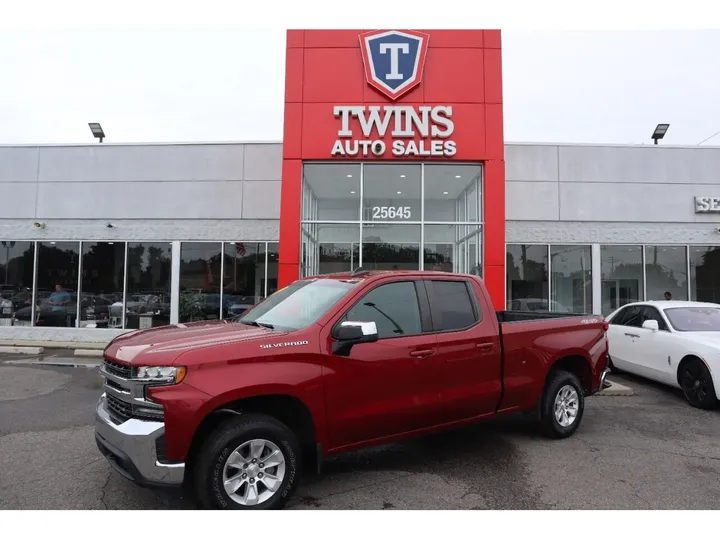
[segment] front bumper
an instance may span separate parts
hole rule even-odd
[[[98,448],[115,470],[124,477],[142,486],[167,487],[176,487],[183,483],[185,472],[185,463],[161,463],[158,459],[156,441],[164,435],[165,427],[163,422],[130,419],[120,424],[114,424],[105,408],[105,393],[97,403],[95,419],[95,437]]]

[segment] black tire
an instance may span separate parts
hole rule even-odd
[[[714,409],[717,405],[717,398],[711,375],[704,362],[696,358],[693,358],[683,362],[679,369],[678,380],[686,400],[691,406],[701,409]]]
[[[195,467],[195,496],[200,506],[205,509],[266,510],[275,510],[282,509],[295,491],[301,474],[301,453],[297,438],[287,426],[272,417],[260,414],[245,414],[231,418],[223,423],[210,435],[198,454]],[[285,466],[284,477],[275,492],[264,502],[252,505],[242,504],[233,500],[224,488],[223,474],[229,457],[243,444],[254,439],[263,439],[275,445],[281,451]],[[266,486],[257,475],[256,494]],[[250,487],[244,483],[238,494]],[[278,471],[277,467],[269,467],[266,471]],[[228,470],[237,469],[229,466]],[[243,472],[237,467],[238,472]]]
[[[577,376],[567,371],[559,370],[553,373],[547,384],[541,400],[540,409],[540,423],[543,434],[549,438],[558,439],[569,437],[577,430],[582,420],[584,409],[584,391],[581,383]],[[564,427],[555,416],[555,401],[561,391],[572,394],[574,389],[574,397],[570,399],[577,402],[577,413],[572,422]]]

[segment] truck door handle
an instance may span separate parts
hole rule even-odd
[[[638,338],[641,336],[637,334],[627,333],[625,333],[624,335],[629,337],[633,337]]]
[[[410,356],[415,357],[426,357],[432,355],[434,352],[434,350],[428,349],[424,349],[420,350],[415,350],[410,352]]]
[[[494,349],[495,345],[494,343],[478,343],[477,345],[476,343],[476,348],[480,349],[482,351],[489,351],[493,349]]]

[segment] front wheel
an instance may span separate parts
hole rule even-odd
[[[210,436],[198,455],[195,472],[195,494],[201,506],[208,509],[247,509],[270,510],[283,508],[295,490],[300,474],[300,449],[294,433],[284,424],[269,416],[257,414],[248,414],[235,417],[221,424]]]
[[[541,410],[540,418],[542,430],[546,436],[557,439],[571,436],[577,429],[581,422],[584,410],[584,391],[578,378],[572,373],[565,371],[556,371],[547,385],[541,401]]]
[[[705,364],[698,359],[690,359],[682,364],[680,368],[679,378],[679,382],[685,398],[691,406],[702,409],[711,409],[716,407],[717,403],[717,399],[711,375]]]

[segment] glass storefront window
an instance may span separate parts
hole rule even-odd
[[[591,246],[565,245],[567,246],[553,245],[550,249],[550,257],[551,279],[550,287],[551,295],[550,310],[560,312],[585,313],[592,313],[592,250]]]
[[[34,243],[25,241],[5,241],[0,241],[0,326],[8,326],[13,325],[15,312],[31,306],[32,298],[34,251]]]
[[[39,242],[38,246],[37,277],[35,288],[36,306],[34,325],[48,327],[76,327],[78,277],[80,261],[80,242]],[[16,312],[16,320],[22,324],[32,324],[32,306],[28,306]]]
[[[142,329],[170,324],[171,301],[170,297],[172,264],[171,266],[172,243],[165,243],[129,243],[127,259],[127,295],[125,305],[125,327],[131,329]]]
[[[83,242],[82,247],[82,256],[81,267],[82,277],[80,285],[80,308],[79,327],[98,328],[123,328],[123,298],[125,267],[125,244],[118,242]]]
[[[703,302],[720,303],[720,247],[716,246],[690,246],[690,285],[691,300]]]
[[[386,222],[421,221],[421,165],[383,165],[365,165],[363,171],[363,221],[372,222]]]
[[[602,288],[602,299],[601,310],[603,315],[608,315],[618,308],[625,304],[640,301],[643,296],[644,287],[643,280],[643,258],[641,246],[616,245],[602,245],[601,250]]]
[[[424,218],[426,222],[438,221],[443,222],[470,221],[479,221],[481,212],[480,197],[482,168],[478,165],[435,165],[427,164],[424,170],[425,189],[424,194],[425,205]]]
[[[548,311],[548,247],[544,245],[520,245],[508,244],[507,251],[506,273],[507,289],[506,297],[508,309],[524,311]]]
[[[420,266],[420,241],[421,231],[420,225],[373,224],[371,227],[363,226],[362,267],[369,270],[418,270]]]
[[[266,297],[274,293],[278,290],[278,275],[279,253],[279,243],[268,243],[267,246],[268,256],[267,271]]]
[[[305,224],[302,229],[303,233],[303,254],[302,277],[325,274],[351,271],[359,266],[359,260],[360,226],[352,224]]]
[[[449,272],[482,274],[482,166],[478,164],[430,164],[406,163],[327,164],[304,164],[302,199],[301,276],[351,270],[361,266],[370,269],[442,269]]]
[[[306,164],[303,169],[303,201],[302,214],[303,220],[354,221],[359,220],[360,202],[360,179],[361,173],[359,164]]]
[[[184,242],[181,246],[180,289],[179,322],[189,322],[201,320],[216,320],[220,318],[221,310],[220,299],[221,275],[221,242]]]
[[[481,228],[477,226],[457,225],[443,225],[433,224],[424,226],[424,270],[440,271],[481,275],[480,267],[481,253]]]
[[[240,315],[264,298],[265,278],[265,243],[237,242],[225,242],[224,247],[224,264],[222,314],[222,318],[230,318]]]
[[[645,246],[646,300],[663,300],[666,293],[670,293],[672,300],[688,300],[687,263],[687,251],[685,246]]]

